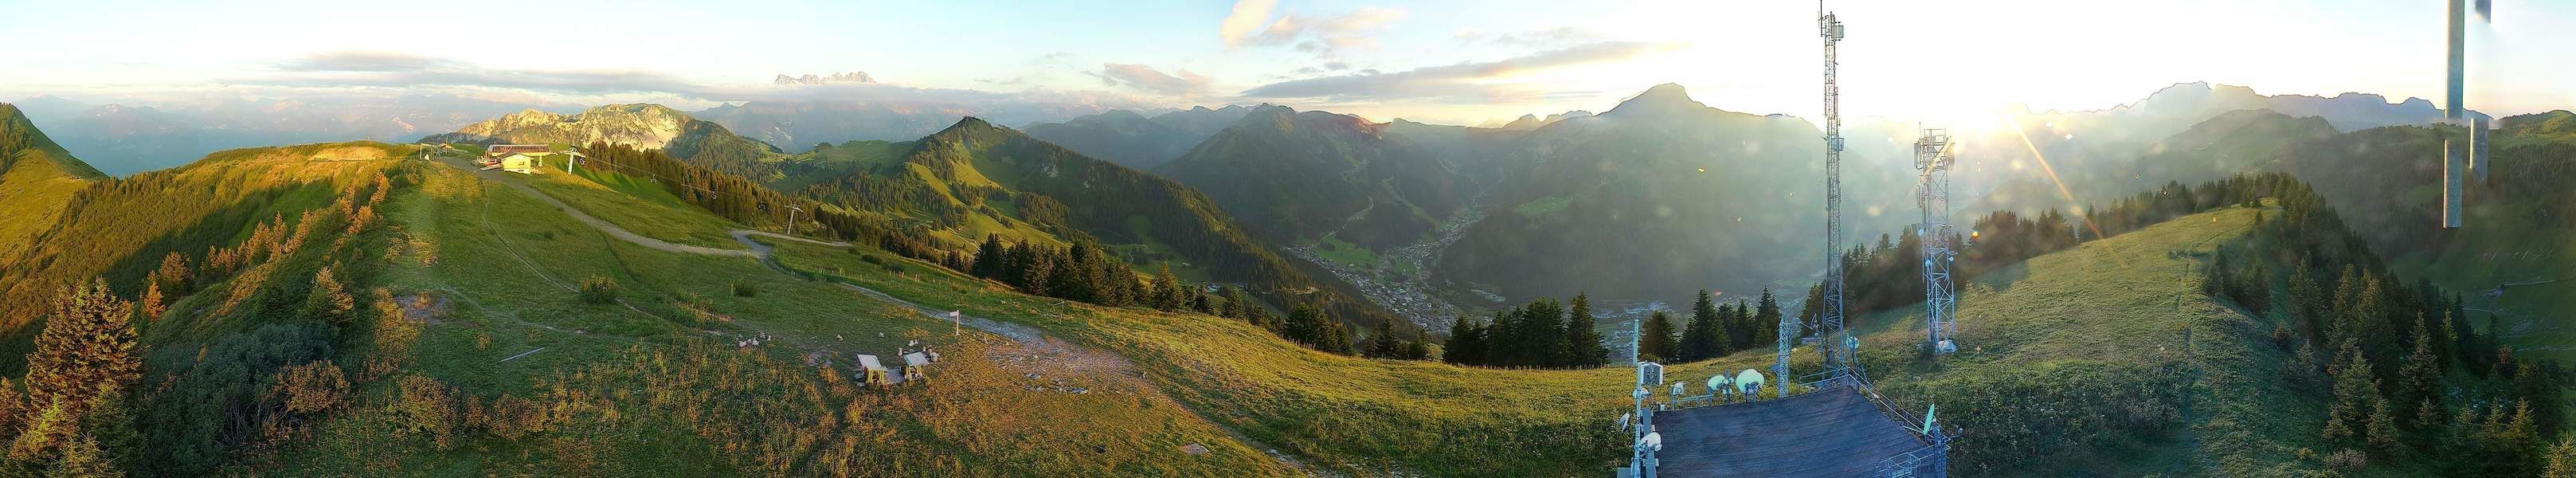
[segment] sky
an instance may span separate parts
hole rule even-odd
[[[0,101],[50,94],[94,102],[180,102],[226,97],[315,98],[433,92],[556,105],[648,101],[693,109],[733,101],[812,98],[1080,103],[1142,108],[1258,103],[1450,124],[1577,110],[1602,111],[1656,83],[1681,83],[1698,100],[1726,110],[1814,117],[1820,109],[1821,46],[1815,30],[1816,4],[1791,1],[1399,1],[1299,0],[1056,2],[1048,1],[631,1],[453,0],[441,2],[1,0],[0,51]],[[2131,101],[2173,83],[2198,81],[2249,86],[2262,93],[2329,95],[2349,91],[2439,100],[2443,85],[2442,2],[2435,0],[2180,0],[2149,2],[2010,0],[1955,2],[1836,0],[1829,3],[1850,31],[1839,52],[1846,117],[1978,122],[2016,103],[2033,110],[2100,109]],[[2502,115],[2576,107],[2576,1],[2496,0],[2493,22],[2472,22],[2470,107]],[[806,88],[772,86],[773,76],[865,72],[876,83]]]

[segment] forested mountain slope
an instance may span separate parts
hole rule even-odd
[[[1399,135],[1388,134],[1385,126],[1354,116],[1315,111],[1299,112],[1283,106],[1266,105],[1254,108],[1243,119],[1193,148],[1190,153],[1157,168],[1156,172],[1209,193],[1217,203],[1279,243],[1303,243],[1330,236],[1376,250],[1425,240],[1432,228],[1455,213],[1472,194],[1472,186],[1431,153]]]
[[[32,241],[34,235],[50,227],[74,192],[104,175],[71,155],[39,130],[13,105],[0,102],[0,258],[12,255]]]

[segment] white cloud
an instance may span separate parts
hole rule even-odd
[[[1361,7],[1340,15],[1325,17],[1311,17],[1291,13],[1283,14],[1274,19],[1268,18],[1272,2],[1261,0],[1245,0],[1237,3],[1233,12],[1221,26],[1221,33],[1228,47],[1247,46],[1289,46],[1299,51],[1329,58],[1346,49],[1374,49],[1378,45],[1370,35],[1406,18],[1408,14],[1405,10],[1385,7]]]
[[[1260,27],[1269,18],[1271,11],[1275,6],[1277,0],[1238,0],[1232,7],[1230,13],[1221,23],[1219,27],[1220,37],[1229,48],[1236,46],[1249,34]]]
[[[1145,65],[1108,63],[1103,65],[1102,71],[1092,75],[1102,79],[1104,85],[1123,86],[1165,95],[1181,95],[1205,91],[1212,80],[1208,77],[1183,69],[1169,75]]]
[[[1673,49],[1678,45],[1635,42],[1597,42],[1495,61],[1458,63],[1389,73],[1366,70],[1353,74],[1293,80],[1259,86],[1243,92],[1241,96],[1248,98],[1296,98],[1338,101],[1407,99],[1461,99],[1527,96],[1545,94],[1524,85],[1488,83],[1484,81],[1533,71],[1630,59],[1657,52]]]

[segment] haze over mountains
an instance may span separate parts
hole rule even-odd
[[[1416,324],[1433,325],[1458,309],[1584,292],[1609,300],[1668,300],[1704,288],[1730,294],[1795,293],[1818,273],[1820,224],[1804,219],[1822,207],[1816,126],[1796,117],[1728,112],[1696,101],[1680,86],[1662,84],[1597,114],[1584,111],[1526,117],[1491,128],[1371,121],[1353,116],[1267,105],[1152,112],[1115,110],[1012,130],[977,121],[942,127],[974,126],[1013,154],[1078,155],[1173,179],[1209,199],[1271,249],[1291,251],[1304,274],[1402,310]],[[2194,182],[2284,166],[2267,164],[2290,143],[2333,135],[2340,129],[2427,122],[2440,114],[2421,100],[2391,104],[2372,94],[2262,97],[2243,87],[2187,82],[2109,110],[2025,113],[2013,129],[1969,132],[1953,181],[1955,222],[1993,210],[2078,210],[2172,181]],[[666,150],[677,158],[860,210],[913,209],[951,244],[1014,230],[1075,229],[1117,244],[1152,244],[1105,216],[1082,222],[1042,215],[972,227],[957,214],[976,216],[984,196],[1005,206],[985,215],[1019,216],[1010,191],[949,197],[945,206],[912,205],[908,191],[984,187],[940,173],[922,177],[895,164],[949,171],[966,163],[916,160],[940,133],[894,137],[961,110],[923,111],[850,103],[754,103],[688,113],[652,105],[616,105],[569,116],[526,110],[425,140],[621,144]],[[1910,150],[1916,124],[1862,120],[1846,129],[1846,209],[1854,247],[1865,247],[1916,222]],[[776,138],[847,138],[789,150],[700,115],[756,126]],[[1079,213],[1109,202],[1095,199],[1061,202]],[[1050,149],[1016,146],[1016,141],[1051,143]]]

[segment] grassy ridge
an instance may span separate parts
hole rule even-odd
[[[1026,377],[982,356],[1012,351],[957,343],[929,387],[873,392],[845,383],[846,364],[809,366],[807,359],[829,360],[854,352],[887,354],[913,330],[946,328],[941,324],[824,282],[803,281],[768,269],[751,258],[681,255],[617,241],[528,196],[441,166],[427,165],[425,184],[390,201],[394,224],[403,232],[384,277],[398,296],[426,293],[446,304],[408,349],[406,371],[437,380],[479,400],[539,400],[554,409],[543,430],[513,438],[468,433],[448,442],[408,428],[406,416],[377,406],[361,406],[279,447],[273,456],[241,464],[243,472],[289,475],[411,473],[447,476],[502,474],[677,474],[705,476],[806,474],[847,468],[863,474],[1041,476],[1093,474],[1203,475],[1222,470],[1276,470],[1277,465],[1143,386],[1108,375]],[[569,284],[591,276],[611,277],[623,285],[620,305],[577,302]],[[402,394],[389,382],[361,387],[361,403],[399,402]],[[677,217],[691,213],[651,201],[626,201],[640,213]],[[771,336],[768,346],[737,350],[731,337]],[[758,288],[750,297],[730,293],[736,283]],[[1189,444],[1204,446],[1206,454],[1184,453]]]

